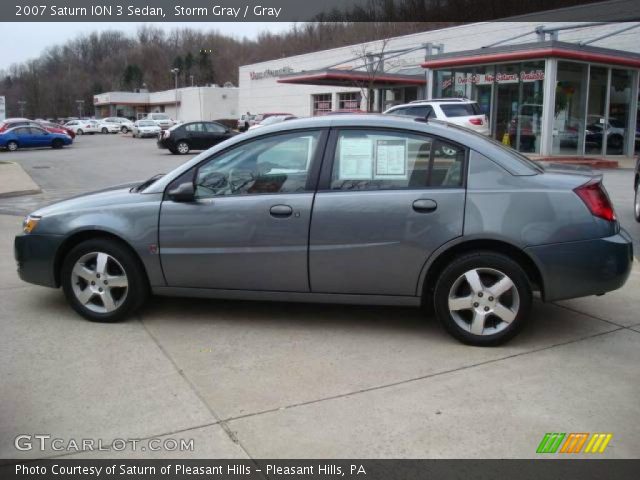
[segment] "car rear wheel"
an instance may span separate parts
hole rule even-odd
[[[64,142],[60,139],[54,139],[51,144],[52,148],[56,149],[60,149],[63,148],[64,144]]]
[[[122,126],[124,127],[121,127],[121,133],[125,134],[129,132],[128,128],[126,126]]]
[[[78,129],[76,132],[76,135],[83,135],[84,133],[82,129]]]
[[[148,294],[148,287],[140,263],[126,247],[116,242],[103,239],[95,239],[83,242],[73,248],[64,260],[61,272],[61,281],[66,298],[74,310],[87,319],[94,321],[111,322],[120,320],[137,310],[144,302]]]
[[[189,153],[190,149],[189,145],[185,142],[184,141],[180,141],[176,146],[176,149],[179,154],[185,154]]]
[[[104,126],[101,130],[101,131],[103,134],[107,134],[108,133],[108,129],[105,127]]]
[[[532,293],[528,277],[522,268],[507,256],[491,252],[476,252],[463,255],[452,262],[444,269],[437,281],[434,293],[434,304],[437,317],[447,331],[457,339],[464,343],[479,346],[492,346],[502,344],[517,334],[526,322],[532,303]]]
[[[11,141],[7,143],[6,147],[8,151],[13,152],[17,150],[18,148],[18,143],[14,141]]]

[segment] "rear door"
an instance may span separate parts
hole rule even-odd
[[[207,146],[206,136],[207,134],[204,127],[204,124],[200,122],[196,122],[188,124],[184,127],[185,135],[186,133],[187,140],[191,149],[200,150],[208,148]]]
[[[465,196],[466,148],[421,134],[381,129],[343,129],[332,132],[314,205],[311,225],[309,263],[311,289],[313,293],[369,294],[415,296],[421,270],[430,254],[444,243],[462,234]]]

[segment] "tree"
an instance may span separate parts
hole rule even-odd
[[[125,88],[132,89],[138,88],[142,85],[143,79],[143,73],[139,66],[135,64],[130,64],[125,67],[122,80]]]
[[[187,82],[189,82],[189,78],[191,74],[193,66],[194,66],[194,60],[193,53],[189,52],[185,55],[184,60],[184,74],[185,84],[191,84]]]

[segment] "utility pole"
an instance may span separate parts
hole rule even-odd
[[[190,75],[191,85],[193,88],[194,84],[194,75]]]
[[[76,102],[78,110],[79,118],[83,118],[83,114],[84,100],[76,100]]]
[[[178,119],[178,75],[180,71],[180,69],[178,68],[175,68],[171,69],[171,73],[173,73],[175,78],[175,110],[176,122]]]
[[[25,113],[25,107],[27,103],[27,101],[22,100],[18,100],[17,104],[18,103],[20,111],[20,117],[24,118]]]

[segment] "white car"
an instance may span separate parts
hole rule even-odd
[[[486,136],[490,135],[488,119],[482,112],[477,102],[464,98],[447,98],[443,99],[419,100],[406,104],[393,106],[383,113],[387,114],[409,116],[416,118],[436,119],[468,128]]]
[[[104,134],[111,133],[119,133],[121,128],[120,123],[110,120],[104,119],[100,119],[102,120],[98,120],[100,132]]]
[[[176,122],[173,121],[167,114],[163,113],[149,113],[143,120],[151,120],[155,122],[161,129],[165,130],[173,126]]]
[[[259,123],[255,123],[248,128],[248,130],[254,130],[254,129],[270,125],[297,118],[296,116],[292,115],[277,115],[271,116],[266,118]]]
[[[123,133],[127,133],[133,130],[133,122],[126,118],[122,117],[107,117],[103,119],[102,118],[101,122],[111,124],[117,124],[119,127],[119,131]],[[111,129],[108,128],[108,129],[111,134]]]
[[[133,124],[132,131],[133,137],[139,138],[148,137],[157,137],[162,130],[154,121],[150,120],[138,120]]]
[[[65,127],[73,131],[76,135],[91,134],[100,133],[100,126],[98,121],[92,120],[72,120],[63,125]]]

